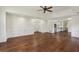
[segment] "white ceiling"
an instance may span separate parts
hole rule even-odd
[[[5,6],[5,10],[9,13],[17,14],[33,17],[31,18],[36,18],[47,19],[51,19],[59,17],[66,17],[70,15],[74,15],[76,11],[77,13],[79,11],[79,7],[74,7],[76,6],[72,7],[74,6],[53,6],[53,10],[52,8],[53,12],[49,12],[43,13],[43,11],[37,11],[41,9],[43,9],[38,6]]]

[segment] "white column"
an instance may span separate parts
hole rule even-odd
[[[5,42],[6,40],[6,14],[4,8],[0,8],[0,42]]]
[[[79,37],[79,15],[75,16],[72,18],[71,27],[71,36],[74,37]]]

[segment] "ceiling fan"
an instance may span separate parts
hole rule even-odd
[[[51,10],[50,9],[54,8],[51,6],[47,7],[49,6],[40,6],[44,11],[45,14],[47,10],[49,12],[54,12]]]

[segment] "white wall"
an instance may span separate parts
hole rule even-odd
[[[41,19],[32,19],[32,23],[34,28],[34,32],[37,31],[43,32],[47,32],[47,24],[45,20]]]
[[[68,32],[72,32],[72,27],[71,23],[72,25],[72,20],[68,20],[68,25],[67,23],[68,31]]]
[[[6,17],[7,23],[6,22],[7,28],[7,36],[8,38],[13,37],[20,36],[33,34],[34,33],[33,26],[33,25],[30,18],[24,17],[17,15],[15,15],[7,13]]]
[[[6,16],[6,26],[7,34],[7,38],[19,36],[28,35],[32,34],[36,31],[45,32],[51,32],[52,34],[53,30],[53,21],[49,20],[51,21],[48,21],[40,19],[35,19],[24,17],[18,15],[7,13]]]
[[[71,33],[72,37],[79,37],[79,15],[75,16],[72,17],[71,28]]]
[[[19,36],[28,35],[32,34],[36,31],[45,32],[51,32],[52,34],[53,30],[53,21],[48,21],[39,19],[35,19],[24,17],[18,15],[7,13],[6,16],[6,26],[7,34],[7,38]]]
[[[4,8],[0,8],[0,42],[5,42],[7,40],[6,35],[6,16],[5,9]]]

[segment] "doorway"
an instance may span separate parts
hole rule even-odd
[[[54,24],[54,33],[58,32],[57,31],[57,24]]]

